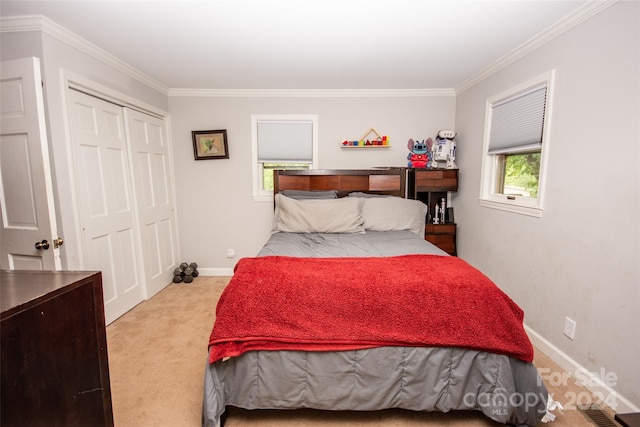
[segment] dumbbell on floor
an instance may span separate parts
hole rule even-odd
[[[190,264],[189,267],[193,269],[193,273],[192,274],[194,278],[197,277],[198,277],[199,273],[197,269],[198,266],[197,263],[194,262]]]
[[[199,274],[197,270],[197,264],[193,263],[189,264],[184,262],[179,265],[179,267],[174,270],[173,282],[176,283],[184,282],[185,283],[191,283],[194,277],[197,277]]]

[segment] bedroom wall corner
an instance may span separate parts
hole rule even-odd
[[[40,30],[21,30],[13,32],[3,32],[1,39],[1,59],[6,60],[30,56],[35,56],[41,59],[46,115],[46,122],[51,156],[54,191],[59,233],[64,236],[65,244],[62,248],[62,264],[65,269],[82,269],[80,246],[80,226],[76,211],[77,202],[74,198],[74,187],[70,149],[68,129],[66,92],[64,72],[70,72],[137,100],[159,110],[168,111],[167,96],[129,76],[68,43],[63,30],[55,36]],[[32,28],[39,28],[40,23],[37,19]]]
[[[525,310],[525,324],[549,344],[545,347],[560,365],[569,370],[578,365],[587,371],[615,374],[617,380],[610,387],[628,408],[637,411],[640,406],[640,368],[640,331],[637,327],[640,311],[640,137],[638,122],[640,114],[640,2],[617,2],[458,95],[456,113],[460,188],[454,199],[458,224],[458,254],[487,274]],[[481,207],[478,202],[486,99],[551,69],[556,69],[556,80],[545,208],[541,219]],[[562,334],[565,315],[578,322],[573,341]]]
[[[69,124],[66,74],[70,73],[115,92],[123,94],[160,111],[168,111],[167,96],[98,60],[92,56],[47,33],[42,33],[43,57],[42,59],[48,131],[52,156],[56,194],[56,202],[58,222],[63,231],[65,238],[63,264],[65,268],[72,269],[82,268],[80,219],[77,214],[77,201],[75,197],[74,167],[69,130]]]

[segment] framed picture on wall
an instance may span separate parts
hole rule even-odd
[[[228,159],[229,155],[226,129],[224,130],[192,131],[192,135],[194,151],[194,156],[195,160],[222,159]]]

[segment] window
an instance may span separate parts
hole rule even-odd
[[[485,128],[480,205],[540,217],[543,209],[545,166],[549,149],[549,132],[551,112],[551,98],[554,73],[553,71],[509,90],[488,100],[486,105]]]
[[[317,116],[313,115],[252,115],[252,142],[253,168],[253,194],[254,200],[273,200],[273,169],[312,169],[317,167]]]

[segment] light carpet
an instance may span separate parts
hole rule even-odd
[[[107,327],[108,351],[114,418],[116,427],[142,426],[171,427],[193,427],[201,425],[203,382],[207,356],[207,343],[215,317],[216,303],[230,277],[200,277],[189,284],[171,284],[151,299],[140,304]],[[401,410],[391,410],[371,412],[339,412],[304,410],[286,411],[250,411],[233,409],[227,419],[226,427],[247,427],[251,426],[278,427],[353,426],[407,427],[420,426],[480,427],[500,425],[473,411],[461,411],[446,413],[419,413]],[[540,425],[552,427],[593,427],[593,423],[575,408],[561,412],[555,411],[557,418],[553,423]],[[565,403],[580,393],[583,397],[588,391],[575,384],[575,380],[570,380],[566,386],[546,386],[556,400]],[[550,368],[550,374],[563,371],[540,351],[536,351],[534,362],[537,368]],[[610,409],[605,409],[612,416]]]

